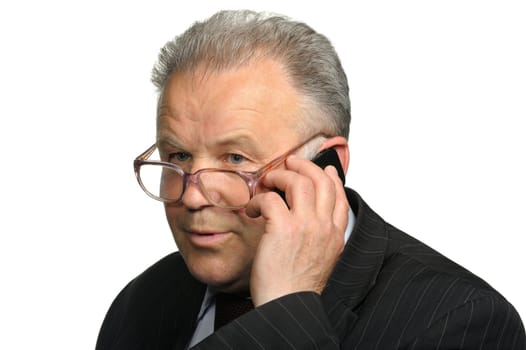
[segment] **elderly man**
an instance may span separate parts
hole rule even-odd
[[[149,196],[163,202],[167,219],[179,251],[162,259],[133,280],[117,297],[106,316],[97,344],[97,349],[384,349],[526,349],[525,330],[515,309],[485,282],[428,247],[380,219],[355,192],[342,186],[349,161],[348,136],[350,109],[347,80],[339,60],[329,41],[306,25],[281,17],[241,11],[220,13],[192,27],[162,48],[152,79],[159,91],[156,142],[134,161],[138,182]]]

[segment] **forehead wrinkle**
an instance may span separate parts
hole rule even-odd
[[[181,148],[182,145],[176,137],[174,137],[174,134],[170,132],[164,132],[160,131],[162,132],[158,132],[156,141],[158,145],[163,144],[167,144],[174,147]]]
[[[187,119],[193,121],[199,121],[201,118],[199,114],[185,113],[189,111],[199,110],[202,103],[194,98],[198,96],[197,91],[199,91],[202,96],[199,97],[200,100],[206,99],[208,95],[203,95],[206,90],[201,88],[204,84],[203,80],[207,80],[207,77],[199,75],[191,71],[178,71],[173,73],[166,83],[164,88],[159,97],[157,111],[157,119],[164,117],[168,117],[177,120]]]
[[[170,114],[163,115],[159,117],[157,125],[156,136],[158,144],[165,143],[180,149],[185,149],[189,146],[190,142],[185,141],[185,137],[191,139],[202,139],[202,136],[198,137],[196,133],[198,129],[195,129],[191,135],[186,135],[183,133],[179,134],[176,132],[177,126],[174,122],[181,118],[179,118],[173,114],[169,113]]]
[[[232,111],[239,112],[250,112],[251,114],[255,114],[260,115],[264,113],[256,108],[246,107],[241,106],[239,107],[232,108]]]

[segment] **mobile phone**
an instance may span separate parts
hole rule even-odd
[[[315,156],[311,161],[323,169],[329,165],[333,165],[336,169],[341,180],[344,185],[345,183],[345,175],[337,153],[334,148],[329,148],[322,151]],[[283,199],[286,203],[285,194],[284,192],[276,189],[275,192],[279,194]]]
[[[315,156],[312,160],[313,162],[323,169],[329,165],[333,165],[336,169],[341,180],[344,185],[345,183],[345,175],[337,153],[334,148],[329,148],[322,151]]]

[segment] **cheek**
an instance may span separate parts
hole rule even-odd
[[[168,221],[169,222],[175,219],[176,216],[178,211],[178,207],[172,206],[168,204],[164,203],[165,216]]]
[[[184,235],[181,230],[181,220],[177,219],[181,217],[181,211],[174,207],[170,207],[165,204],[165,216],[174,239],[178,249],[182,253],[184,253],[186,244],[185,243]]]
[[[177,210],[174,208],[168,207],[165,203],[165,216],[168,223],[173,233],[175,228],[173,225],[175,225],[177,216]]]

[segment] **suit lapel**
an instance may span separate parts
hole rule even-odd
[[[158,349],[175,350],[183,350],[188,343],[195,329],[197,316],[205,293],[206,287],[191,276],[181,256],[179,255],[174,269],[169,274],[175,278],[171,281],[171,285],[167,290],[162,303],[161,312],[162,318],[161,325],[161,329],[158,335]]]
[[[388,240],[386,230],[386,224],[377,214],[372,211],[356,192],[347,189],[347,196],[352,209],[356,216],[356,221],[351,235],[322,295],[322,299],[330,320],[341,340],[358,317],[353,311],[357,307],[373,286],[383,262]]]
[[[178,311],[175,318],[175,330],[174,334],[176,341],[173,348],[175,350],[183,350],[189,342],[195,330],[198,315],[206,289],[205,285],[200,283],[190,276],[192,282],[189,284],[183,284],[186,288],[182,288],[181,295],[177,297],[178,302],[175,308]]]

